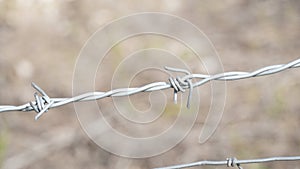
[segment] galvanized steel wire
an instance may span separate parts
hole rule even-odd
[[[238,169],[242,169],[242,164],[243,164],[262,163],[280,161],[295,161],[300,160],[300,156],[293,156],[289,157],[275,157],[265,158],[253,159],[243,160],[239,160],[234,157],[235,158],[227,158],[226,160],[220,161],[202,161],[184,164],[171,166],[166,167],[156,168],[154,169],[178,169],[194,167],[199,166],[219,166],[221,165],[229,167],[237,167]]]
[[[214,80],[236,80],[274,74],[291,68],[296,68],[300,67],[300,59],[298,59],[286,64],[268,66],[257,70],[252,72],[242,72],[238,71],[232,72],[227,72],[213,75],[201,74],[191,74],[189,71],[182,69],[167,67],[165,67],[166,71],[175,72],[186,74],[181,77],[170,77],[168,82],[156,82],[145,85],[140,87],[130,88],[123,88],[115,89],[105,92],[91,92],[69,98],[52,98],[47,95],[40,87],[33,83],[32,82],[32,87],[37,91],[34,95],[35,100],[25,104],[18,106],[8,105],[4,105],[0,106],[0,113],[4,112],[13,111],[31,111],[33,110],[37,112],[37,115],[35,116],[35,120],[39,119],[41,116],[51,108],[63,106],[70,103],[82,101],[88,101],[102,99],[106,97],[114,97],[127,96],[135,94],[142,92],[149,92],[173,88],[174,90],[174,102],[178,101],[177,100],[177,92],[184,92],[188,88],[189,92],[187,103],[187,107],[190,107],[190,102],[192,95],[193,88],[198,87],[207,83]],[[201,79],[198,81],[193,83],[193,79]]]
[[[37,91],[34,95],[35,100],[19,106],[5,105],[0,106],[0,113],[11,111],[36,111],[37,113],[35,120],[39,119],[41,116],[51,108],[63,106],[70,103],[82,101],[89,101],[101,99],[108,97],[116,97],[127,96],[143,92],[149,92],[173,88],[174,92],[174,102],[177,103],[177,92],[185,92],[187,88],[189,92],[187,103],[187,107],[190,107],[190,101],[192,96],[193,88],[198,87],[214,80],[238,80],[242,79],[275,74],[291,68],[296,68],[300,67],[300,59],[298,59],[286,64],[267,66],[252,72],[242,72],[238,71],[234,72],[227,72],[213,75],[199,74],[192,74],[187,70],[169,67],[165,67],[166,71],[183,73],[183,77],[170,77],[168,82],[155,82],[140,87],[124,88],[115,89],[105,92],[91,92],[69,98],[50,98],[40,87],[33,83],[32,82],[32,87]],[[198,166],[210,165],[214,166],[225,165],[228,167],[235,167],[242,169],[241,164],[262,163],[280,161],[293,161],[300,160],[300,156],[293,156],[289,157],[275,157],[255,159],[245,160],[239,160],[235,158],[228,158],[222,161],[202,161],[165,167],[156,169],[173,169],[186,168]],[[193,82],[196,79],[200,79],[199,81]]]

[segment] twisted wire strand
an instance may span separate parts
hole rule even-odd
[[[289,157],[273,157],[265,158],[253,159],[243,160],[239,160],[234,157],[235,158],[227,158],[226,160],[220,161],[202,161],[184,164],[177,165],[165,167],[157,168],[154,169],[178,169],[194,167],[199,166],[219,166],[221,165],[229,167],[237,167],[238,169],[242,169],[241,165],[244,164],[264,163],[268,162],[285,161],[296,161],[300,160],[300,156],[291,156]]]
[[[70,103],[82,101],[90,101],[95,100],[102,99],[106,97],[116,97],[127,96],[135,94],[142,92],[150,92],[159,90],[163,90],[171,88],[175,89],[174,90],[174,102],[177,103],[177,92],[185,92],[185,89],[189,89],[189,92],[187,102],[187,106],[189,109],[192,96],[193,88],[198,87],[207,83],[214,80],[236,80],[274,74],[291,68],[296,68],[300,67],[300,59],[298,59],[286,64],[268,66],[257,70],[252,72],[227,72],[213,75],[199,74],[191,74],[189,71],[182,69],[167,67],[165,67],[166,71],[175,72],[186,74],[181,77],[170,77],[168,82],[156,82],[145,85],[140,87],[130,88],[123,88],[115,89],[105,92],[91,92],[69,98],[50,98],[40,87],[33,83],[32,82],[32,87],[37,91],[34,95],[35,100],[23,105],[18,106],[8,105],[4,105],[0,106],[0,112],[17,111],[21,111],[25,112],[34,110],[38,113],[35,117],[36,121],[38,119],[46,112],[51,108],[59,107]],[[193,83],[192,80],[195,79],[201,79],[200,81]]]

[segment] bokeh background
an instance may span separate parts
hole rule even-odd
[[[269,65],[287,63],[298,58],[300,45],[300,2],[295,0],[235,1],[181,1],[177,0],[149,1],[126,0],[122,1],[88,1],[70,0],[65,1],[43,0],[0,0],[0,105],[18,105],[33,100],[33,90],[29,83],[36,82],[52,97],[68,97],[72,95],[72,78],[76,60],[80,50],[91,35],[102,26],[123,16],[140,12],[163,12],[182,17],[193,23],[207,35],[214,45],[220,57],[225,71],[250,71]],[[62,169],[123,168],[137,169],[159,167],[208,159],[223,160],[227,157],[235,156],[240,159],[245,159],[261,157],[299,155],[300,149],[300,135],[298,130],[300,126],[300,107],[299,103],[300,83],[299,72],[296,68],[275,75],[232,82],[227,82],[227,98],[222,121],[213,136],[204,144],[198,144],[198,137],[209,107],[209,99],[202,99],[203,108],[191,132],[183,141],[170,151],[155,157],[144,159],[128,159],[116,156],[99,148],[83,131],[78,121],[72,104],[57,109],[53,109],[38,121],[34,121],[34,113],[18,112],[0,113],[0,164],[3,169],[17,169],[58,168]],[[277,163],[257,164],[244,166],[244,168],[264,169],[269,168],[299,168],[300,162],[275,162]],[[146,48],[150,43],[156,43],[152,40],[146,41],[133,40],[128,42],[126,48],[146,43]],[[147,83],[149,78],[139,78],[135,85]],[[112,61],[104,67],[110,72],[116,63]],[[197,64],[191,60],[187,63],[198,73]],[[111,54],[120,56],[121,60],[123,55],[122,50],[116,50]],[[109,86],[107,79],[107,86],[99,83],[99,90],[107,90]],[[150,80],[155,80],[156,76],[150,76]],[[204,168],[227,168],[221,167],[202,167]],[[202,89],[209,89],[206,84]],[[169,43],[158,43],[165,46]],[[141,108],[145,99],[140,104]]]

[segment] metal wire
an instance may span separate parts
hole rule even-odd
[[[33,83],[32,84],[33,88],[37,91],[34,95],[35,99],[36,100],[19,106],[8,105],[4,105],[0,106],[0,113],[4,112],[13,111],[31,111],[33,110],[37,112],[37,115],[35,116],[35,120],[39,119],[41,116],[51,108],[59,107],[70,103],[82,101],[88,101],[101,99],[107,97],[114,97],[127,96],[138,93],[143,92],[148,92],[167,89],[172,88],[174,89],[174,102],[177,103],[177,92],[185,92],[185,89],[189,89],[189,93],[187,102],[187,106],[189,109],[192,95],[193,88],[197,87],[214,80],[236,80],[255,77],[260,76],[270,75],[276,73],[286,70],[290,68],[296,68],[300,67],[300,59],[298,59],[286,64],[268,66],[257,70],[252,72],[227,72],[213,75],[199,74],[192,74],[187,70],[175,68],[165,67],[167,71],[175,72],[184,73],[185,75],[181,77],[170,77],[168,82],[156,82],[145,85],[140,87],[132,88],[123,88],[115,89],[105,92],[91,92],[69,98],[50,98],[40,87]],[[193,83],[192,80],[195,79],[201,79],[200,81]]]
[[[292,156],[290,157],[278,157],[262,158],[256,159],[242,160],[238,160],[234,157],[235,158],[227,158],[226,160],[220,161],[202,161],[185,164],[170,166],[166,167],[156,168],[154,169],[178,169],[194,167],[199,166],[218,166],[223,165],[229,167],[237,167],[238,169],[242,169],[241,165],[243,164],[262,163],[280,161],[295,161],[300,160],[300,156]]]
[[[37,112],[37,114],[34,119],[37,120],[46,112],[51,108],[63,106],[70,103],[82,101],[88,101],[101,99],[107,97],[116,97],[127,96],[138,93],[143,92],[148,92],[167,89],[172,88],[174,89],[174,102],[177,103],[177,93],[187,91],[184,89],[189,89],[189,93],[187,101],[187,106],[189,109],[192,96],[193,88],[197,87],[214,80],[236,80],[274,74],[291,68],[296,68],[300,67],[300,59],[298,59],[286,64],[268,66],[257,70],[252,72],[227,72],[213,75],[199,74],[191,74],[189,71],[182,69],[167,67],[164,68],[168,71],[175,72],[186,74],[181,77],[170,77],[168,82],[156,82],[145,85],[140,87],[132,88],[125,88],[115,89],[105,92],[91,92],[69,98],[50,98],[40,87],[33,83],[32,82],[32,87],[37,91],[34,95],[35,100],[25,104],[18,106],[8,105],[4,105],[0,106],[0,113],[4,112],[13,111],[31,111],[33,110]],[[244,164],[257,163],[261,163],[279,161],[293,161],[300,160],[300,156],[294,156],[292,157],[276,157],[255,159],[245,160],[238,160],[235,158],[228,158],[223,161],[202,161],[166,167],[158,168],[156,169],[175,169],[192,167],[199,166],[210,165],[214,166],[221,165],[225,165],[228,167],[237,167],[238,169],[242,169],[241,165]],[[201,79],[198,81],[193,83],[193,79]]]

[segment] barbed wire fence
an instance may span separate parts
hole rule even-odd
[[[74,102],[91,101],[102,99],[108,97],[118,97],[127,96],[143,92],[149,92],[168,89],[172,88],[174,91],[174,103],[177,103],[177,92],[185,92],[187,88],[189,91],[186,108],[189,108],[192,97],[193,88],[201,86],[213,80],[230,81],[269,75],[281,72],[291,68],[300,68],[300,58],[286,64],[267,66],[252,72],[240,72],[242,71],[227,72],[213,75],[199,74],[193,74],[184,69],[181,69],[169,67],[165,67],[165,70],[172,72],[183,73],[183,76],[169,77],[168,82],[158,82],[150,83],[140,87],[124,88],[115,89],[104,92],[91,92],[68,98],[52,98],[48,96],[44,90],[34,83],[32,83],[32,87],[37,91],[34,95],[35,100],[25,104],[17,106],[11,105],[0,105],[0,113],[12,111],[20,111],[24,112],[33,111],[37,113],[34,120],[37,120],[45,113],[52,108],[63,106]],[[229,167],[237,167],[241,169],[241,164],[260,163],[280,161],[293,161],[300,160],[300,156],[293,156],[289,157],[275,157],[255,159],[245,160],[239,160],[236,158],[228,158],[222,161],[202,161],[159,168],[156,169],[175,169],[199,166],[210,165],[216,166],[221,165],[225,165]],[[193,82],[194,79],[200,79],[199,81]]]

